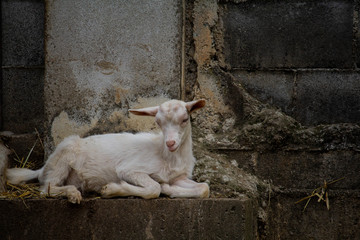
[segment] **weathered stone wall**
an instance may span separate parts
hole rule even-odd
[[[359,85],[357,68],[358,38],[358,13],[355,9],[354,1],[278,1],[249,1],[241,4],[222,4],[222,18],[224,26],[224,48],[225,61],[242,84],[255,96],[265,102],[274,104],[303,124],[309,125],[350,122],[358,124],[360,117],[359,113],[360,105],[358,98],[359,94]]]
[[[236,196],[244,192],[259,198],[258,237],[266,239],[284,239],[329,236],[351,238],[359,236],[359,183],[360,109],[359,72],[357,66],[359,49],[358,22],[358,1],[250,1],[194,1],[193,10],[194,59],[198,68],[193,93],[197,98],[202,97],[208,100],[207,112],[196,114],[195,124],[202,131],[195,131],[198,144],[198,167],[194,176],[210,182],[214,195]],[[311,194],[313,190],[328,181],[343,179],[330,186],[330,213],[324,203],[310,202],[311,207],[302,212],[305,202],[295,205],[296,201]],[[334,218],[337,225],[332,225],[328,218]],[[340,222],[352,227],[344,228]],[[347,215],[342,214],[342,209],[346,209]],[[332,228],[331,234],[324,230]],[[298,227],[299,223],[307,227]],[[348,197],[341,198],[341,193]]]

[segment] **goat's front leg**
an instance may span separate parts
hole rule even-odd
[[[74,185],[58,186],[54,185],[56,184],[47,183],[43,185],[40,190],[43,194],[48,194],[51,196],[64,196],[68,198],[68,201],[75,204],[75,203],[80,204],[80,202],[82,199],[82,197],[80,192]]]
[[[148,175],[144,173],[125,173],[127,174],[122,173],[117,175],[121,175],[121,179],[124,179],[119,183],[110,183],[104,186],[101,191],[102,197],[107,198],[115,197],[136,196],[146,199],[156,198],[159,197],[161,190],[160,184],[155,181]]]
[[[173,181],[169,184],[165,183],[161,184],[161,192],[166,195],[170,196],[172,198],[180,197],[185,198],[189,197],[190,198],[205,198],[209,197],[209,187],[207,183],[198,183],[190,179],[185,176],[181,176]]]

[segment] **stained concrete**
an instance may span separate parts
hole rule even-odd
[[[139,1],[135,4],[125,1],[66,1],[48,0],[46,4],[46,59],[45,92],[46,115],[48,132],[46,143],[51,148],[54,144],[54,138],[63,137],[61,133],[54,135],[53,128],[66,131],[67,123],[55,122],[54,119],[66,114],[70,119],[87,131],[81,132],[82,136],[99,129],[94,123],[105,125],[109,123],[114,113],[120,111],[126,120],[128,107],[139,106],[141,99],[155,97],[159,99],[153,104],[161,104],[166,98],[179,98],[181,21],[180,1]],[[113,129],[102,129],[102,133]]]
[[[175,200],[161,199],[153,200],[131,199],[96,199],[83,201],[80,205],[73,205],[64,200],[44,200],[10,201],[4,200],[0,201],[0,229],[1,237],[5,239],[256,239],[256,204],[246,198],[240,199],[220,199],[198,200],[193,199]]]

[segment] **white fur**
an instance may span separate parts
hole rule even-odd
[[[137,196],[145,198],[156,198],[162,193],[172,197],[209,197],[209,186],[205,183],[197,183],[190,180],[195,162],[192,150],[191,127],[189,117],[191,112],[204,106],[204,99],[187,103],[176,100],[171,100],[157,107],[147,108],[129,111],[137,115],[154,116],[162,131],[158,134],[150,133],[142,133],[134,134],[126,133],[97,135],[84,138],[77,136],[71,136],[64,139],[50,156],[43,168],[35,171],[27,169],[7,169],[7,176],[10,183],[17,184],[38,178],[41,184],[42,193],[67,196],[70,202],[79,203],[82,198],[80,191],[95,191],[101,193],[102,197],[131,196]]]

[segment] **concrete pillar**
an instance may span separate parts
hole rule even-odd
[[[82,136],[98,133],[134,130],[150,129],[156,127],[152,123],[152,119],[139,120],[144,122],[128,121],[129,116],[126,110],[130,107],[140,107],[158,104],[170,98],[178,98],[180,93],[181,23],[181,1],[168,1],[164,0],[148,1],[126,1],[48,0],[46,4],[46,35],[45,109],[47,136],[46,144],[47,150],[51,149],[65,137],[71,134],[78,134]]]

